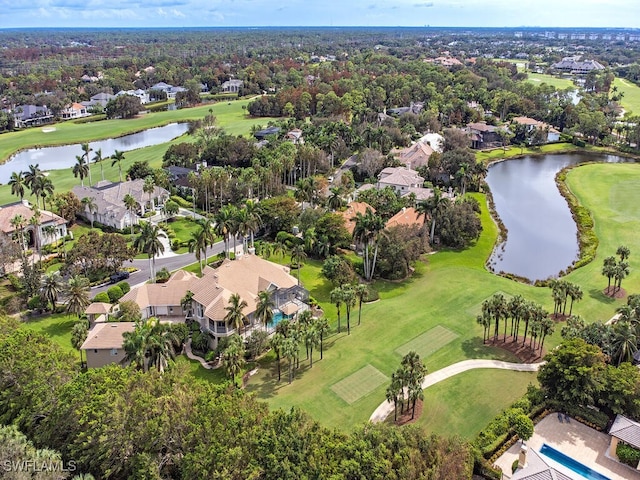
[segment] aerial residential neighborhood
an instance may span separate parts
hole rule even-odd
[[[443,3],[371,5],[356,12],[354,5],[308,2],[303,10],[234,2],[231,13],[189,0],[179,5],[152,5],[4,6],[0,53],[0,478],[72,479],[501,479],[640,480],[640,212],[640,66],[635,4],[622,0],[613,18],[607,5],[581,4],[500,7],[496,1],[465,5],[454,17]],[[85,29],[67,23],[72,9],[76,18],[95,22]],[[524,26],[548,24],[547,9],[563,27]]]

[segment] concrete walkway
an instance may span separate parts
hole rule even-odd
[[[208,369],[208,370],[213,369],[213,367],[201,357],[198,356],[193,353],[191,346],[191,338],[189,338],[186,343],[184,348],[186,356],[190,359],[193,360],[197,361],[201,364],[203,368]]]
[[[528,364],[520,363],[513,363],[495,360],[475,359],[458,362],[426,376],[422,384],[422,388],[424,389],[458,374],[473,369],[498,369],[528,372],[532,372],[537,371],[544,362]],[[393,403],[385,401],[374,411],[369,420],[375,423],[384,421],[393,411]]]

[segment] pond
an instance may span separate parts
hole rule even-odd
[[[578,259],[579,250],[576,226],[567,203],[560,193],[555,182],[556,173],[567,166],[589,161],[612,162],[623,162],[629,159],[613,155],[560,154],[556,155],[532,156],[495,163],[489,167],[487,182],[493,195],[496,211],[508,231],[506,241],[496,247],[489,261],[489,268],[494,271],[514,274],[532,281],[555,277]]]
[[[83,154],[80,143],[63,146],[37,148],[23,151],[13,156],[4,164],[0,165],[0,183],[6,184],[13,172],[24,171],[28,170],[29,165],[38,164],[43,171],[68,168],[72,167],[76,162],[76,157]],[[96,149],[102,149],[102,158],[108,158],[117,150],[125,152],[136,149],[164,143],[185,134],[189,127],[188,123],[174,123],[161,127],[157,127],[117,138],[88,142],[93,150],[89,156],[92,160]]]

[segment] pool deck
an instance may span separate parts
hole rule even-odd
[[[555,413],[551,413],[543,419],[536,425],[532,438],[526,443],[529,448],[539,452],[541,447],[545,443],[578,461],[612,480],[640,480],[640,472],[616,461],[608,457],[609,435],[595,430],[572,419],[569,423],[559,421]],[[517,442],[494,463],[503,470],[503,478],[507,479],[511,478],[511,466],[518,457],[521,442]]]

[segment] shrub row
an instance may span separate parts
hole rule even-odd
[[[192,208],[192,203],[185,199],[177,195],[172,195],[170,198],[180,206],[180,207],[185,208]]]
[[[636,469],[640,460],[640,450],[637,449],[629,445],[622,443],[618,443],[616,450],[616,454],[620,462],[624,463]]]

